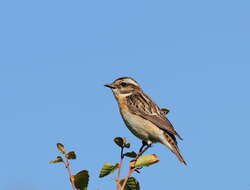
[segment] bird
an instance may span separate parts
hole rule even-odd
[[[164,145],[170,149],[177,157],[181,163],[187,165],[187,164],[178,147],[176,136],[182,141],[182,138],[176,131],[170,121],[166,118],[165,114],[153,100],[147,95],[143,91],[141,87],[138,82],[131,77],[120,77],[114,81],[110,84],[103,85],[111,89],[116,100],[118,104],[119,110],[125,124],[130,131],[137,137],[142,140],[143,144],[149,147],[154,143],[160,143]]]

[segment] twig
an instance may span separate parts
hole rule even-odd
[[[126,184],[128,180],[128,179],[131,175],[136,169],[136,167],[132,167],[130,167],[129,171],[122,185],[122,186],[121,190],[124,190]],[[149,148],[152,146],[148,145],[143,151],[143,147],[146,145],[143,145],[140,149],[136,157],[133,161],[134,161],[134,166],[135,166],[136,162],[141,155]]]
[[[116,190],[120,190],[121,186],[120,185],[120,177],[121,169],[123,161],[124,156],[123,152],[124,148],[123,146],[121,149],[120,161],[118,167],[118,172],[116,180],[117,181]]]
[[[125,179],[124,180],[123,184],[121,188],[121,190],[124,190],[126,184],[128,180],[128,179],[131,175],[135,169],[136,168],[130,168],[130,169]]]
[[[70,182],[72,186],[73,190],[77,190],[75,186],[73,181],[71,180],[71,176],[72,176],[69,162],[67,158],[65,158],[66,160],[66,162],[64,162],[65,166],[67,169],[70,180]]]
[[[151,145],[148,145],[145,149],[140,151],[137,155],[135,159],[135,163],[139,157],[143,155],[142,154],[146,152],[149,147],[150,149]]]

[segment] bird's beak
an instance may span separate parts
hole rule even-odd
[[[114,84],[106,84],[103,86],[105,86],[109,88],[114,89],[115,88]]]

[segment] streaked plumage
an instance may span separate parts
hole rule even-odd
[[[186,164],[185,160],[180,153],[175,136],[182,139],[180,135],[176,132],[174,128],[170,122],[165,116],[157,105],[143,92],[139,84],[133,79],[129,77],[124,77],[116,79],[112,84],[104,85],[111,88],[119,106],[120,112],[125,123],[129,130],[136,136],[145,142],[150,145],[150,144],[159,142],[163,144],[169,148],[178,158],[182,163]]]

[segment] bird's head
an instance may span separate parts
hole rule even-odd
[[[115,81],[110,84],[106,84],[105,86],[112,89],[113,92],[115,96],[126,96],[130,95],[137,90],[140,90],[140,86],[133,78],[129,77],[122,77],[115,80]]]

